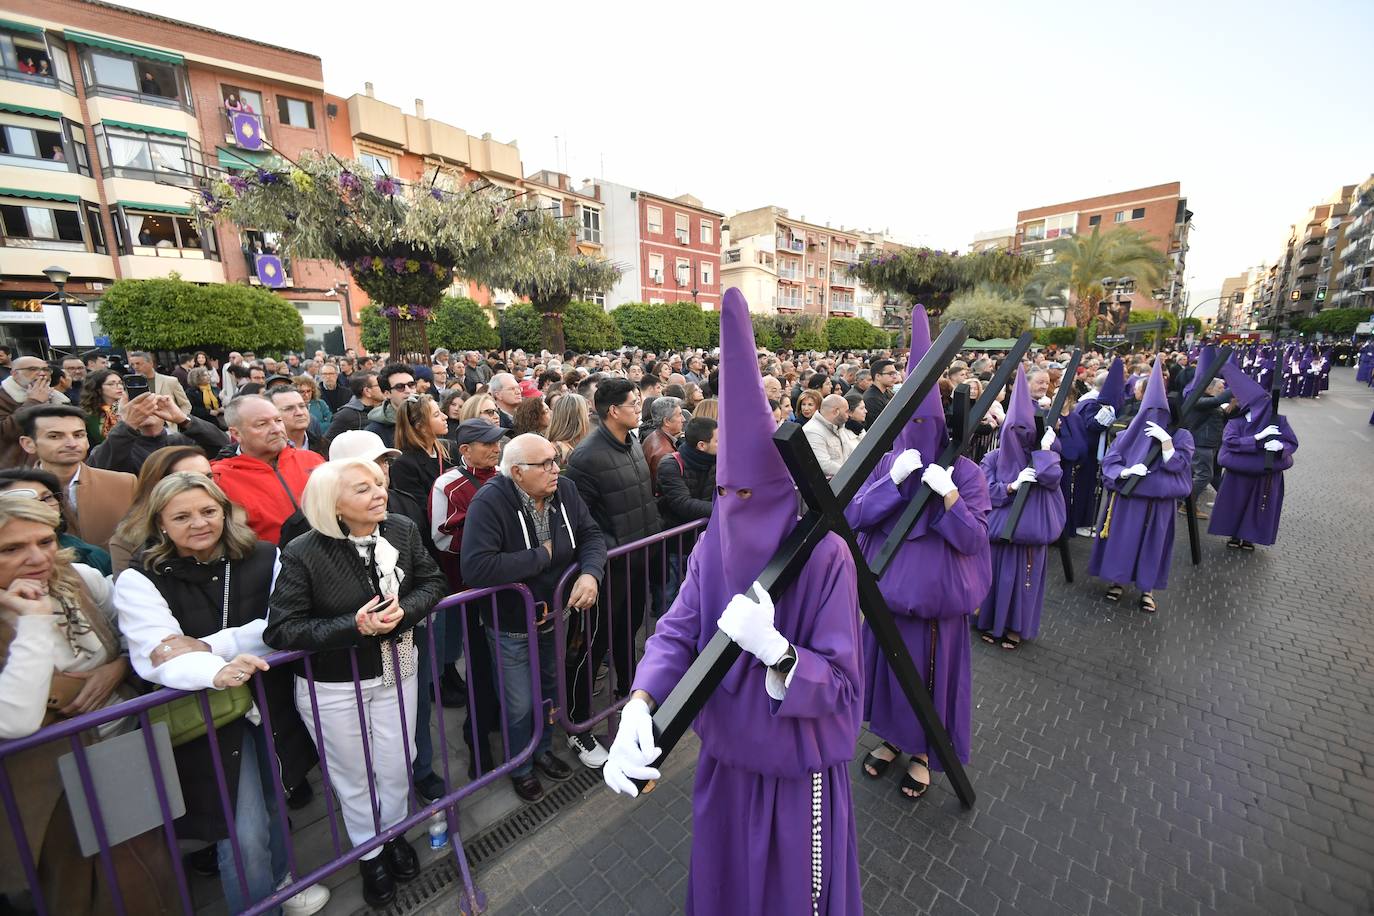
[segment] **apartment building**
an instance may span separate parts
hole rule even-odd
[[[868,253],[882,249],[884,243],[880,234],[822,226],[791,217],[786,209],[773,205],[733,214],[728,221],[729,243],[722,252],[722,269],[724,285],[741,287],[753,310],[761,312],[846,317],[864,317],[878,324],[883,306],[882,297],[864,290],[848,269]]]
[[[300,308],[307,325],[307,349],[326,348],[337,352],[356,343],[356,329],[349,333],[341,306],[350,287],[347,273],[326,261],[290,264],[274,258],[269,239],[199,217],[192,205],[194,188],[204,179],[326,146],[322,65],[319,57],[108,4],[83,0],[9,0],[0,23],[0,251],[0,339],[26,352],[45,353],[53,309],[45,316],[41,300],[54,290],[42,271],[53,265],[71,272],[66,291],[93,306],[114,279],[162,277],[174,272],[195,283],[264,282]]]
[[[1223,282],[1219,297],[1215,325],[1221,332],[1246,330],[1249,326],[1249,314],[1245,306],[1246,291],[1251,287],[1250,271],[1238,275],[1226,278]]]
[[[1359,203],[1358,185],[1345,185],[1326,199],[1309,208],[1301,220],[1290,226],[1277,258],[1268,268],[1251,319],[1252,324],[1261,328],[1289,329],[1320,311],[1337,305],[1332,294],[1341,293],[1341,302],[1348,302],[1359,292],[1352,287],[1359,277],[1359,267],[1346,270],[1347,261],[1358,266],[1362,256],[1367,260],[1368,246],[1362,247],[1357,242],[1368,226],[1367,216],[1352,220],[1350,213]],[[1352,226],[1355,230],[1357,244],[1350,244]]]
[[[1374,221],[1374,174],[1356,187],[1351,196],[1348,213],[1343,225],[1344,235],[1338,253],[1340,264],[1333,264],[1329,279],[1328,306],[1338,308],[1362,308],[1374,312]]]
[[[1127,294],[1133,301],[1133,308],[1165,308],[1178,312],[1185,300],[1184,280],[1189,230],[1193,213],[1189,210],[1179,182],[1163,184],[1019,211],[1010,250],[1046,261],[1050,260],[1052,244],[1057,238],[1089,233],[1095,228],[1104,232],[1116,227],[1125,226],[1150,236],[1158,249],[1169,257],[1171,266],[1163,285],[1158,290],[1137,290]]]
[[[700,200],[687,193],[671,198],[607,181],[588,182],[582,193],[602,202],[604,255],[623,269],[622,278],[605,297],[604,307],[611,309],[628,302],[693,302],[706,310],[719,310],[723,289],[721,271],[721,238],[723,214],[706,208]]]

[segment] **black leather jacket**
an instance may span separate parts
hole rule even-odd
[[[369,572],[350,540],[331,538],[313,530],[292,540],[281,552],[281,566],[271,600],[264,642],[276,649],[318,650],[311,663],[315,679],[328,682],[351,681],[353,674],[348,648],[358,648],[358,676],[363,679],[381,676],[381,640],[396,637],[425,617],[448,592],[447,581],[424,546],[417,525],[402,515],[388,514],[379,531],[398,551],[397,570],[403,572],[399,595],[404,618],[387,637],[364,637],[357,630],[355,618],[357,611],[377,594]]]

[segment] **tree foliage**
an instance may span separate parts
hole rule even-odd
[[[1030,324],[1030,308],[1017,298],[1008,296],[988,284],[957,295],[943,315],[946,320],[960,319],[966,322],[969,337],[979,340],[1019,337]]]
[[[507,288],[528,299],[541,317],[543,349],[562,353],[567,347],[563,325],[563,316],[570,303],[578,297],[603,294],[613,286],[622,274],[620,268],[606,260],[575,253],[568,246],[561,249],[535,252],[532,258],[512,258],[491,273],[488,278],[494,287]],[[540,219],[551,219],[541,212]]]
[[[1343,337],[1353,334],[1357,325],[1369,319],[1369,309],[1328,309],[1300,323],[1299,330],[1306,335],[1319,333]]]
[[[845,317],[831,317],[826,323],[826,335],[830,349],[841,351],[855,351],[885,348],[889,345],[889,334],[861,318]]]
[[[370,304],[359,311],[360,338],[363,348],[370,353],[375,354],[388,352],[390,344],[390,333],[388,320],[382,315],[378,306],[374,304]]]
[[[661,304],[627,303],[612,310],[611,316],[621,332],[626,345],[650,351],[679,350],[689,347],[702,347],[710,339],[705,314],[697,304],[688,301]]]
[[[528,352],[536,352],[540,349],[541,329],[540,317],[532,305],[525,303],[518,303],[507,308],[501,313],[498,326],[501,349],[522,349]]]
[[[154,350],[186,350],[200,348],[247,349],[262,351],[297,349],[304,347],[304,326],[300,314],[290,302],[260,287],[232,284],[199,285],[182,280],[175,274],[163,279],[119,280],[106,292],[99,310],[99,322],[118,347]]]
[[[1043,345],[1068,346],[1075,343],[1077,336],[1077,329],[1072,327],[1037,328],[1033,333],[1034,342]]]
[[[1088,329],[1106,292],[1102,282],[1104,278],[1132,277],[1135,289],[1148,294],[1162,285],[1169,266],[1168,257],[1156,247],[1152,238],[1129,228],[1119,227],[1104,233],[1094,226],[1091,234],[1061,237],[1052,243],[1053,261],[1040,268],[1035,278],[1056,288],[1069,290],[1076,324],[1079,330],[1078,344],[1085,347]]]
[[[498,331],[490,325],[487,312],[475,301],[466,297],[445,297],[431,315],[429,321],[428,337],[431,347],[453,350],[495,350],[501,342]]]
[[[1000,250],[960,255],[957,251],[934,250],[922,247],[883,252],[850,266],[849,272],[870,288],[904,297],[908,303],[922,303],[933,316],[942,313],[956,294],[985,282],[1002,284],[1019,289],[1032,275],[1036,266],[1028,259]]]
[[[594,353],[618,349],[622,344],[622,334],[616,323],[602,307],[593,302],[574,301],[569,304],[564,313],[564,330],[566,338],[566,348],[576,353]]]

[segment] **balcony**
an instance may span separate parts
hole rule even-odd
[[[729,264],[740,263],[741,259],[741,253],[740,249],[737,248],[724,251],[721,256],[721,264]]]
[[[780,266],[778,270],[778,276],[780,280],[784,280],[792,282],[800,282],[802,278],[801,271],[796,268],[784,268]]]
[[[780,310],[787,309],[799,311],[804,307],[801,296],[783,295],[779,295],[775,297],[775,307]]]
[[[805,242],[801,239],[788,239],[783,236],[776,236],[776,244],[779,251],[789,251],[801,253],[805,251]]]
[[[221,111],[225,129],[224,142],[240,149],[254,151],[270,148],[268,129],[268,118],[264,115],[249,111],[224,108]]]
[[[855,281],[852,277],[848,276],[846,271],[841,270],[839,271],[832,271],[829,280],[830,286],[839,288],[852,289],[855,285]]]
[[[267,264],[260,265],[257,260],[261,253],[252,251],[244,251],[244,257],[250,285],[260,285],[272,288],[289,288],[295,285],[290,275],[291,269],[290,258],[279,257],[282,272],[280,276],[275,276],[271,265]]]

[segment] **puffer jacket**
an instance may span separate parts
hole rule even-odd
[[[263,642],[276,649],[318,650],[311,660],[316,680],[334,682],[352,680],[353,674],[348,648],[357,648],[358,677],[365,679],[382,675],[381,648],[384,639],[396,638],[420,621],[447,592],[447,581],[422,543],[418,526],[404,515],[388,514],[378,532],[398,551],[397,570],[403,573],[398,594],[404,619],[385,636],[362,636],[356,627],[355,614],[377,594],[370,573],[351,541],[328,537],[314,530],[293,539],[281,552],[281,566],[271,600]]]
[[[624,442],[617,440],[603,425],[583,439],[569,458],[567,475],[576,485],[580,496],[605,537],[608,549],[658,533],[662,528],[648,465],[637,441],[631,436]]]
[[[692,447],[684,443],[675,455],[665,458],[659,465],[658,479],[659,491],[658,504],[665,530],[699,519],[709,518],[713,508],[716,485],[715,460],[704,461],[691,455]]]
[[[381,405],[371,410],[367,416],[368,422],[364,428],[377,434],[388,448],[394,447],[396,414],[389,399]]]

